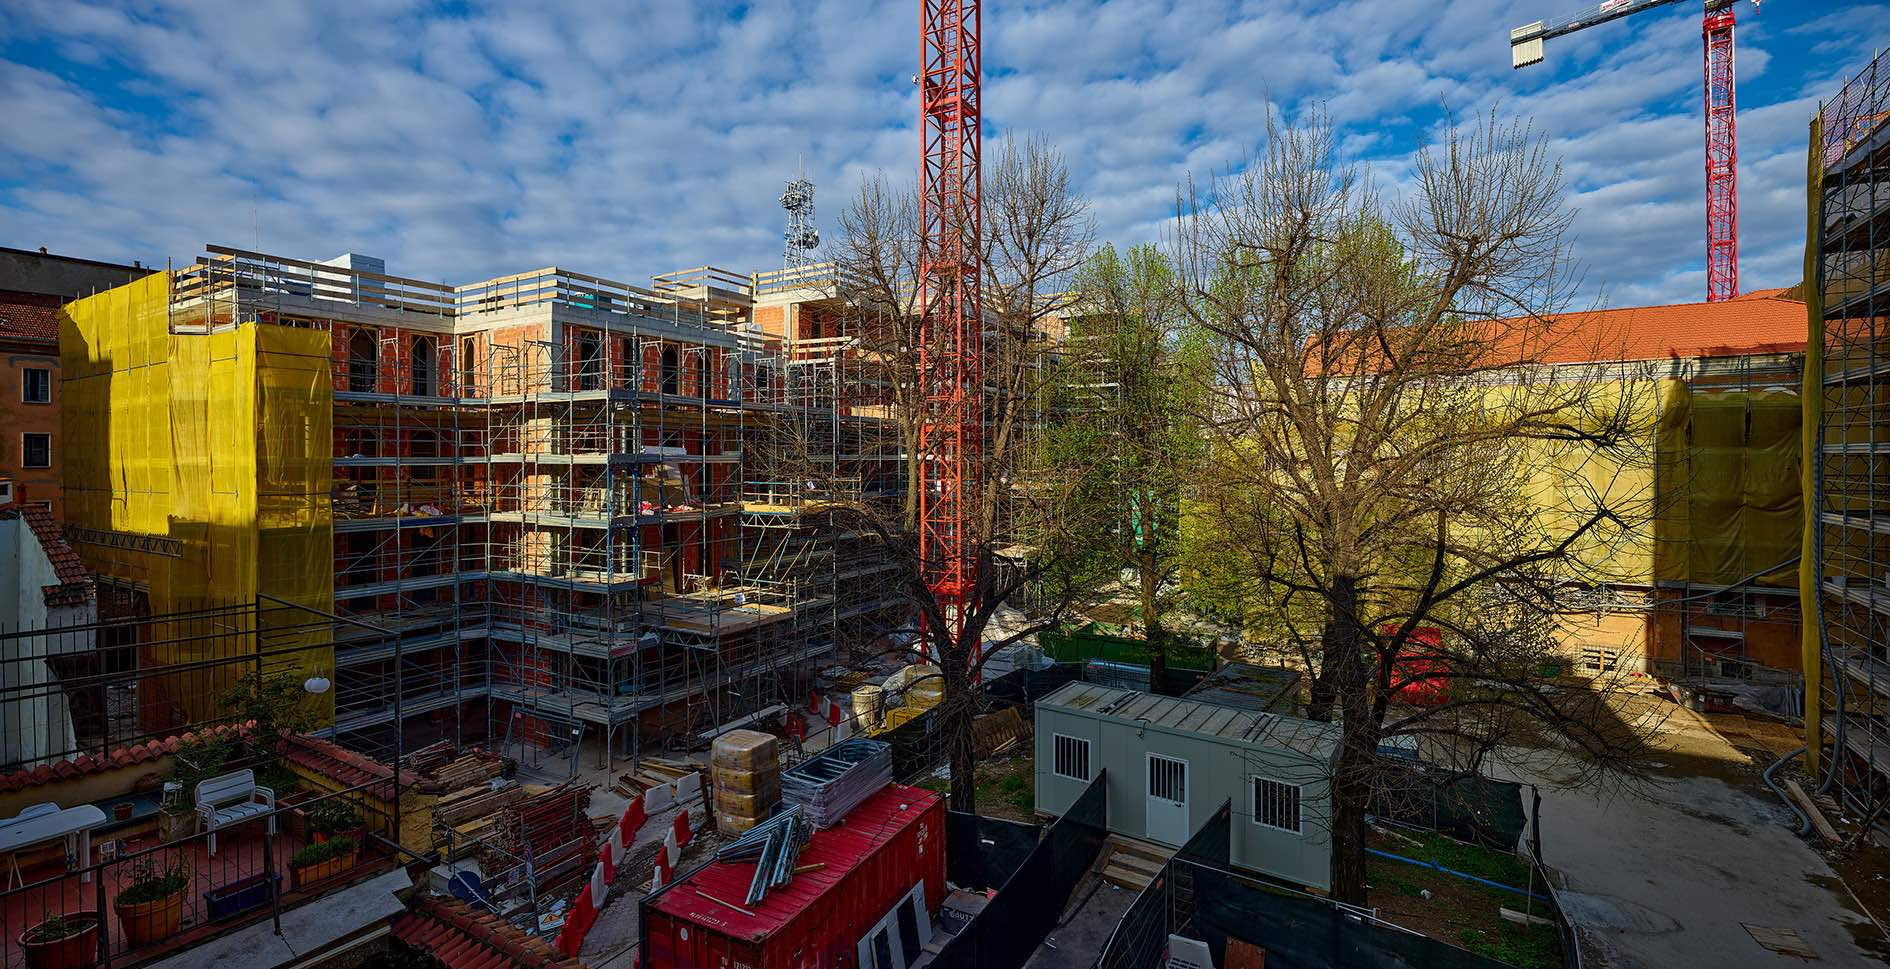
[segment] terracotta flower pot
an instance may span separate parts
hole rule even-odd
[[[80,913],[67,918],[69,922],[83,923],[84,927],[77,933],[60,939],[42,942],[28,941],[36,926],[21,934],[18,940],[28,969],[82,969],[96,964],[98,919],[94,913]]]
[[[298,890],[320,884],[353,868],[358,861],[359,849],[354,852],[311,865],[293,868],[295,886]]]
[[[117,903],[113,906],[127,940],[131,946],[149,945],[175,934],[181,923],[182,903],[186,893],[184,888],[168,896],[147,902],[129,904]]]

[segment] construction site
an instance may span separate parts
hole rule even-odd
[[[190,237],[186,257],[120,262],[0,249],[0,445],[0,969],[385,969],[514,965],[545,969],[1255,969],[1262,966],[1607,969],[1660,965],[1859,965],[1890,956],[1881,916],[1890,854],[1890,386],[1890,53],[1849,74],[1809,120],[1803,274],[1741,285],[1732,0],[1697,3],[1704,135],[1704,260],[1677,273],[1699,300],[1616,307],[1579,278],[1560,143],[1494,115],[1411,157],[1410,199],[1351,194],[1354,176],[1389,158],[1324,116],[1271,125],[1261,152],[1161,216],[1163,242],[1116,247],[1055,144],[1010,144],[987,160],[981,3],[920,4],[916,180],[893,190],[868,177],[823,245],[806,158],[777,195],[737,186],[783,214],[779,268],[605,275],[481,259],[543,248],[413,249],[397,231],[292,253],[246,248]],[[1511,69],[1593,54],[1564,39],[1677,1],[1624,0],[1508,30]]]
[[[334,678],[332,734],[390,745],[397,689],[411,740],[422,723],[452,742],[581,750],[605,766],[805,698],[817,659],[870,648],[903,605],[870,546],[825,524],[808,480],[848,479],[878,500],[898,501],[904,480],[893,416],[862,373],[872,358],[822,310],[834,283],[823,267],[745,277],[707,268],[659,276],[646,288],[552,268],[454,287],[383,274],[377,261],[347,256],[329,265],[212,246],[196,264],[76,307],[67,407],[85,419],[84,436],[110,448],[69,458],[70,521],[82,552],[133,613],[169,613],[215,595],[267,593],[397,634],[398,643],[337,638],[307,672]],[[140,500],[190,489],[199,513],[140,520]],[[208,433],[205,476],[193,479],[169,460]],[[222,389],[225,366],[253,385]],[[255,418],[224,425],[225,404]],[[211,399],[191,399],[208,371]]]

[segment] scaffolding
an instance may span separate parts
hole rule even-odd
[[[1816,517],[1806,527],[1816,549],[1803,580],[1807,598],[1819,595],[1820,621],[1805,645],[1807,678],[1820,687],[1807,712],[1807,743],[1821,783],[1869,825],[1890,830],[1890,721],[1885,721],[1890,692],[1890,54],[1880,54],[1822,106],[1812,125],[1808,180],[1812,217],[1807,237],[1806,280],[1813,352],[1805,384],[1816,400],[1818,434],[1807,456]]]
[[[320,384],[295,397],[303,409],[269,417],[308,431],[318,530],[296,533],[319,544],[317,607],[360,622],[335,633],[333,734],[510,744],[523,752],[564,751],[601,736],[603,760],[705,735],[805,697],[814,660],[885,618],[889,599],[869,542],[838,530],[803,490],[774,474],[785,440],[814,444],[829,471],[873,495],[900,496],[903,480],[887,385],[860,341],[835,332],[802,343],[754,324],[757,292],[809,320],[835,314],[831,266],[753,277],[706,266],[655,277],[647,288],[548,267],[458,287],[212,245],[155,297],[162,319],[134,345],[163,348],[158,334],[210,336],[259,328],[291,335],[305,365],[259,368],[264,399],[277,372]],[[102,548],[134,538],[171,543],[171,554],[222,561],[228,542],[158,528],[128,529],[104,510],[127,500],[100,465],[98,492],[80,504],[98,513],[77,522],[101,571],[133,583],[162,569],[99,559]],[[262,482],[257,529],[266,529],[272,503],[300,494]],[[174,452],[139,454],[137,466],[167,481]],[[115,408],[129,377],[95,384]],[[392,629],[400,646],[362,630]],[[99,339],[125,340],[101,322]]]

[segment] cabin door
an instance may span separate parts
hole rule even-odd
[[[1181,846],[1189,838],[1188,779],[1188,765],[1186,761],[1149,753],[1147,757],[1146,837],[1150,840],[1173,846]]]

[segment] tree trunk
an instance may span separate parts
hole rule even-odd
[[[1154,556],[1146,553],[1140,556],[1137,566],[1140,579],[1141,606],[1149,666],[1149,687],[1152,693],[1164,693],[1167,665],[1165,631],[1163,627],[1159,599],[1159,577]]]
[[[1367,647],[1356,617],[1358,591],[1355,577],[1341,576],[1333,580],[1328,601],[1332,611],[1326,626],[1322,670],[1341,717],[1341,746],[1332,787],[1332,898],[1349,904],[1367,906],[1367,816],[1376,756],[1377,726],[1372,720],[1368,684],[1371,673]]]
[[[943,687],[940,703],[935,710],[935,726],[945,749],[951,773],[948,806],[951,810],[971,814],[976,814],[976,783],[972,723],[975,705],[968,652],[958,643],[953,643],[939,653]]]

